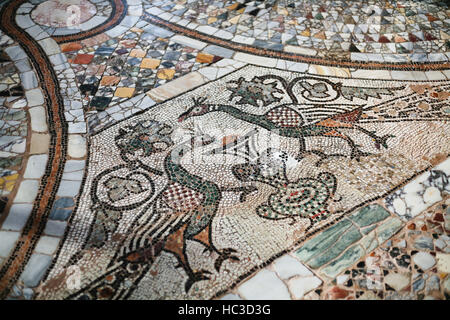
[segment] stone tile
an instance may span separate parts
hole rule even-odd
[[[378,239],[377,239],[379,243],[381,243],[386,240],[393,236],[403,225],[403,222],[399,219],[395,218],[391,217],[393,218],[388,219],[381,224],[377,230]]]
[[[67,222],[49,220],[44,230],[44,233],[47,235],[57,237],[61,237],[64,235],[65,229],[67,225]]]
[[[48,156],[45,154],[41,155],[34,155],[29,157],[27,162],[27,166],[24,174],[24,178],[29,179],[38,179],[42,177],[45,172],[45,169],[47,164]]]
[[[57,196],[64,197],[73,197],[77,195],[80,189],[81,183],[81,181],[65,180],[61,180],[60,186],[57,193]]]
[[[436,255],[437,263],[437,268],[439,272],[450,274],[450,254],[439,253],[439,251]]]
[[[0,232],[0,256],[6,258],[7,258],[10,252],[13,248],[16,242],[19,238],[20,234],[19,232],[1,231]]]
[[[37,194],[39,186],[39,182],[35,180],[23,180],[20,184],[18,191],[14,200],[15,203],[29,203],[33,202]]]
[[[404,289],[410,284],[410,280],[411,276],[409,273],[389,273],[384,279],[385,283],[396,290],[396,291],[400,291]]]
[[[41,105],[44,103],[44,98],[42,93],[40,89],[36,88],[37,89],[27,90],[25,93],[26,99],[27,97],[28,106],[31,107]]]
[[[335,277],[344,270],[352,265],[362,257],[364,253],[364,251],[360,245],[355,245],[346,250],[339,258],[333,261],[328,265],[322,269],[321,268],[321,273],[331,278]]]
[[[31,118],[31,127],[33,131],[40,132],[46,132],[47,130],[47,123],[45,110],[43,107],[39,106],[38,107],[34,107],[29,109],[29,111]]]
[[[430,253],[426,252],[418,252],[418,253],[414,255],[412,259],[413,259],[414,263],[418,266],[423,270],[427,270],[434,266],[436,264],[436,260],[435,259]]]
[[[72,134],[74,135],[69,135],[68,144],[68,153],[70,157],[75,158],[83,158],[86,154],[86,140],[83,136]]]
[[[294,276],[309,276],[314,274],[296,259],[288,255],[284,255],[284,256],[278,259],[273,263],[273,267],[275,271],[282,280],[288,279]]]
[[[217,56],[223,57],[226,58],[232,58],[233,54],[234,56],[235,51],[222,47],[214,45],[208,45],[207,47],[203,49],[204,52]]]
[[[24,283],[28,287],[32,288],[37,286],[41,280],[50,264],[52,259],[51,256],[40,254],[35,253],[31,257],[22,274],[20,278]]]
[[[351,224],[350,220],[345,219],[331,227],[312,239],[306,242],[300,249],[295,252],[295,255],[300,261],[305,262],[309,261],[311,258],[321,253],[326,250],[339,239],[342,234],[343,233],[351,228]]]
[[[31,137],[30,148],[30,154],[37,154],[46,153],[49,151],[49,147],[50,137],[48,134],[34,133],[33,133]]]
[[[269,67],[275,67],[277,63],[276,59],[258,56],[248,54],[240,52],[238,52],[234,55],[234,59],[243,62],[262,66]]]
[[[375,205],[371,205],[364,207],[355,213],[349,216],[349,220],[350,219],[360,227],[364,227],[381,221],[385,219],[390,216],[389,212],[379,205]]]
[[[180,35],[176,35],[171,38],[171,41],[181,44],[185,46],[191,47],[195,49],[201,50],[208,45],[204,42],[194,39],[190,38]]]
[[[176,79],[166,84],[166,85],[155,88],[146,93],[150,98],[156,102],[161,102],[186,91],[200,85],[204,83],[204,80],[200,73],[196,72],[192,72],[192,73]]]
[[[5,221],[3,222],[2,229],[7,230],[17,231],[21,231],[25,225],[30,215],[33,206],[30,204],[13,204],[10,209],[7,217]]]
[[[38,253],[49,255],[51,256],[56,250],[58,246],[60,240],[59,238],[44,236],[39,239],[39,240],[36,246],[35,251]]]
[[[321,281],[318,277],[312,276],[302,277],[296,276],[288,281],[288,286],[293,298],[298,299],[300,299],[304,297],[304,295],[317,288],[322,284],[322,279]]]
[[[263,269],[250,279],[243,283],[238,287],[238,291],[241,296],[248,300],[290,300],[290,296],[287,288],[283,282],[277,277],[275,273],[267,270]]]

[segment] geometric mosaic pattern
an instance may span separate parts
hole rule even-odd
[[[174,19],[175,23],[185,25],[184,21],[199,24],[205,33],[211,27],[221,30],[216,35],[225,39],[243,43],[251,43],[253,46],[281,51],[287,46],[304,48],[304,54],[316,54],[339,59],[349,59],[351,53],[392,54],[415,54],[418,61],[425,61],[428,53],[445,53],[449,48],[450,32],[447,13],[448,5],[438,1],[417,2],[413,1],[404,1],[396,3],[367,1],[319,1],[261,1],[239,0],[237,1],[220,1],[212,3],[205,1],[188,2],[181,4],[169,0],[160,6],[162,10],[182,19]],[[397,60],[407,59],[399,55]]]
[[[19,0],[0,3],[0,299],[15,300],[189,299],[418,300],[442,300],[450,298],[450,10],[446,1],[292,1],[226,0],[222,1],[78,0]]]

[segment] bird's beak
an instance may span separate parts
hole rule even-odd
[[[189,113],[186,112],[182,114],[178,117],[178,122],[182,122],[183,121],[187,118],[187,114]]]

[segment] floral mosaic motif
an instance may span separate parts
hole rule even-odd
[[[144,156],[150,156],[151,154],[160,152],[165,150],[173,144],[169,135],[172,133],[172,128],[156,121],[150,121],[146,123],[138,122],[134,125],[129,126],[120,130],[119,134],[115,139],[116,145],[121,149],[121,154],[125,157],[128,155],[134,155],[140,150]]]
[[[107,181],[105,183],[105,187],[109,189],[108,192],[108,196],[112,202],[116,201],[121,200],[126,197],[131,193],[138,194],[144,191],[144,190],[139,180],[131,178],[133,176],[129,176],[125,178],[117,177],[112,177]]]
[[[432,92],[448,92],[448,83],[438,82],[422,91],[398,81],[369,81],[364,84],[353,79],[307,76],[292,72],[248,66],[108,127],[90,137],[90,158],[83,190],[64,244],[46,280],[39,289],[39,298],[56,296],[68,299],[183,298],[209,298],[228,288],[284,251],[292,249],[303,239],[318,231],[333,233],[338,247],[328,252],[324,246],[333,239],[318,244],[325,249],[313,256],[307,251],[298,258],[312,268],[324,265],[323,273],[330,277],[339,274],[343,268],[373,249],[374,243],[381,243],[401,228],[402,220],[393,216],[379,205],[365,206],[406,182],[438,160],[448,143],[442,136],[448,126],[445,113],[413,108],[418,98],[434,99],[436,105],[447,99],[424,96]],[[64,285],[66,268],[80,266],[85,270],[79,289],[70,290]],[[403,100],[409,106],[403,115],[382,120],[377,116],[396,105]],[[418,134],[428,120],[434,124],[426,139],[410,140],[411,129]],[[256,88],[263,88],[255,99],[240,103],[254,81]],[[277,137],[277,146],[264,147],[263,140],[272,135]],[[420,150],[429,150],[430,159],[424,159]],[[74,238],[81,227],[89,232]],[[267,104],[267,97],[278,100]],[[335,227],[321,230],[331,223]]]
[[[333,197],[336,190],[336,178],[331,173],[325,172],[320,173],[316,178],[302,178],[294,182],[290,182],[286,173],[286,162],[288,158],[287,154],[282,152],[277,161],[272,161],[275,150],[266,150],[265,154],[259,158],[256,164],[245,164],[237,165],[232,168],[233,173],[239,180],[247,182],[258,182],[267,184],[273,186],[277,191],[269,196],[266,204],[261,205],[256,208],[256,213],[260,216],[267,219],[277,220],[290,218],[294,224],[297,216],[310,218],[312,222],[323,220],[329,213],[327,210],[327,202]]]
[[[249,104],[253,105],[257,107],[259,106],[258,102],[261,101],[263,106],[269,105],[275,102],[279,102],[281,98],[276,96],[275,93],[282,93],[281,89],[277,89],[275,83],[265,84],[263,83],[262,79],[256,77],[250,81],[246,81],[243,77],[234,82],[230,82],[228,88],[232,93],[230,96],[230,101],[235,97],[240,98],[235,102],[238,104]]]

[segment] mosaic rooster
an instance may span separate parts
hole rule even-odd
[[[199,242],[204,246],[205,250],[218,255],[215,261],[215,269],[219,272],[223,262],[227,260],[239,261],[238,257],[233,254],[235,250],[231,248],[219,249],[215,247],[212,240],[211,223],[217,211],[221,195],[221,190],[216,184],[188,172],[180,163],[181,159],[189,148],[189,144],[181,144],[176,147],[164,159],[164,169],[169,181],[166,186],[144,210],[130,228],[132,235],[127,237],[116,254],[105,273],[80,291],[70,296],[69,299],[121,299],[129,297],[140,281],[148,272],[152,264],[162,251],[168,252],[174,255],[188,276],[185,287],[187,293],[195,282],[208,280],[211,273],[207,270],[194,270],[189,262],[186,252],[187,240]],[[212,139],[203,137],[199,143],[203,145],[211,143]],[[193,138],[190,145],[197,145],[197,138]]]

